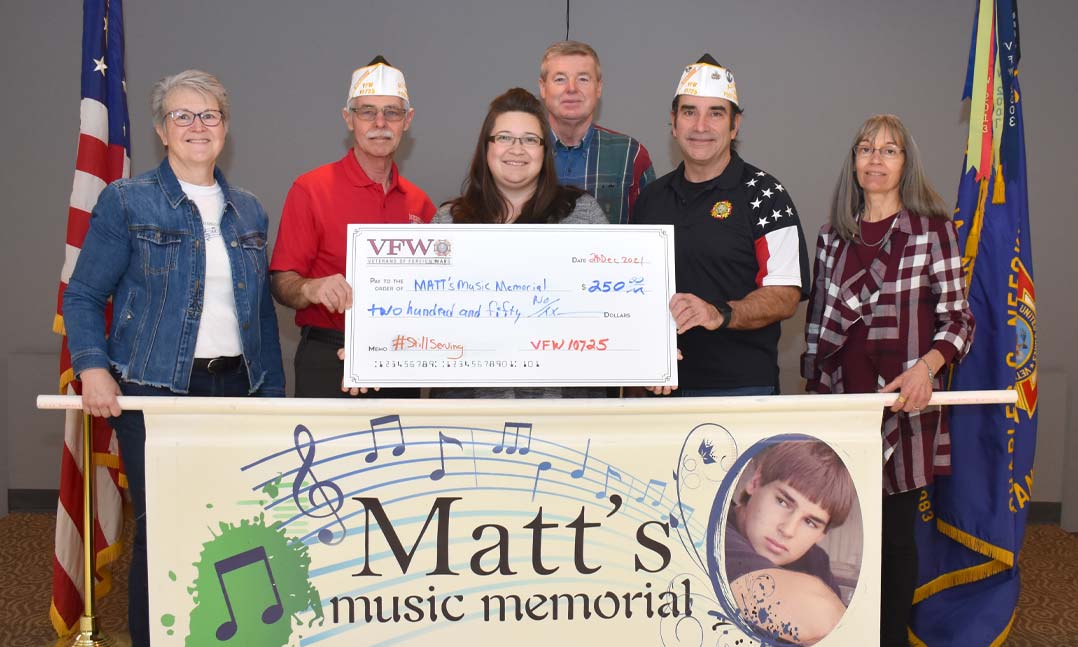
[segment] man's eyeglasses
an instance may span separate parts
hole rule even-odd
[[[184,109],[177,109],[167,113],[167,115],[178,127],[187,127],[192,125],[197,117],[205,127],[213,127],[219,125],[223,119],[223,113],[219,110],[207,110],[197,113]]]
[[[404,109],[392,106],[387,106],[380,109],[374,106],[348,107],[349,111],[360,119],[366,121],[375,121],[380,112],[386,121],[391,122],[398,122],[403,120],[407,114]]]
[[[532,149],[540,147],[544,145],[544,139],[538,135],[528,134],[519,137],[503,132],[488,136],[488,141],[502,147],[509,147],[517,143],[526,148]]]
[[[859,145],[853,148],[857,157],[866,159],[871,157],[874,153],[878,152],[883,159],[888,160],[892,160],[897,159],[899,155],[903,153],[903,149],[896,146],[886,146],[878,148],[872,147],[865,145]]]

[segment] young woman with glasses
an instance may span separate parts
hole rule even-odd
[[[462,195],[442,205],[432,223],[511,224],[607,224],[608,220],[596,200],[578,188],[559,185],[555,170],[550,135],[546,127],[547,120],[543,104],[526,89],[513,88],[493,100],[481,128],[468,175],[464,181]],[[605,389],[601,387],[575,388],[537,387],[533,388],[449,388],[432,390],[432,397],[463,398],[467,397],[500,398],[605,397]]]

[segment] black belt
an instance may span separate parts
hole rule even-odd
[[[344,333],[338,330],[312,326],[304,326],[302,330],[303,339],[335,345],[336,348],[343,348],[345,344]]]
[[[243,364],[243,355],[230,357],[225,356],[213,358],[194,358],[193,368],[211,374],[217,374],[235,371]]]

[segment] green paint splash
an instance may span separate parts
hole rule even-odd
[[[190,631],[186,638],[186,647],[217,645],[280,647],[288,644],[292,631],[291,619],[309,609],[316,614],[308,624],[324,620],[319,593],[308,580],[310,560],[306,546],[300,541],[286,537],[282,528],[275,523],[267,527],[263,515],[253,520],[241,520],[238,525],[220,523],[221,533],[205,544],[196,566],[198,574],[193,586],[189,588],[195,607],[190,615]],[[248,551],[260,552],[259,547],[265,551],[266,561],[259,560],[222,573],[223,587],[219,580],[216,568],[217,563]],[[236,625],[235,633],[226,641],[218,640],[217,633],[222,624],[230,620],[225,594],[226,589],[232,606]],[[283,609],[277,620],[268,625],[263,620],[263,613],[277,602],[269,575],[271,571]]]
[[[262,492],[274,500],[277,496],[284,476],[279,474],[278,478],[264,486]]]

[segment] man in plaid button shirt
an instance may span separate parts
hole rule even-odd
[[[599,59],[594,49],[587,44],[575,41],[561,41],[547,48],[541,62],[539,88],[547,110],[550,126],[555,140],[554,151],[556,171],[560,183],[579,187],[596,197],[611,223],[622,224],[629,222],[639,193],[656,176],[646,147],[632,137],[593,124],[593,116],[602,93],[602,77]]]

